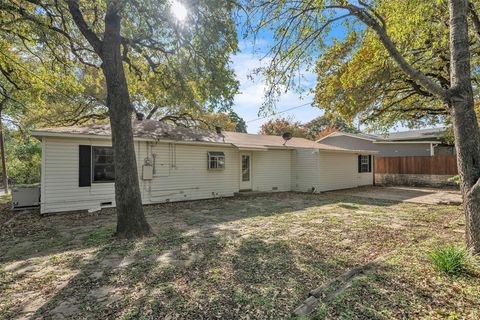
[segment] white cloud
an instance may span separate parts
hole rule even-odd
[[[264,98],[265,85],[260,76],[253,76],[253,80],[251,79],[252,73],[255,69],[265,65],[268,61],[268,59],[261,60],[261,56],[253,53],[247,53],[250,51],[245,43],[241,43],[240,46],[245,51],[238,54],[233,57],[233,66],[240,84],[240,93],[235,97],[234,104],[234,110],[246,121],[256,119]],[[313,100],[313,95],[307,91],[315,85],[316,77],[314,73],[303,70],[301,75],[304,77],[303,84],[306,90],[302,95],[296,92],[290,91],[282,95],[276,105],[276,112],[303,104],[307,103]],[[279,117],[289,117],[301,122],[305,122],[323,114],[323,111],[309,106],[305,106],[276,116]],[[247,123],[249,133],[257,133],[261,125],[270,119],[277,117],[273,114],[271,117],[253,122]]]

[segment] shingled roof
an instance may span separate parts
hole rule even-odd
[[[386,135],[385,140],[392,141],[403,141],[426,140],[441,140],[444,138],[447,128],[443,127],[439,127],[441,128],[436,128],[424,129],[405,131],[390,133]]]
[[[444,126],[440,128],[423,129],[389,133],[382,135],[378,135],[359,133],[349,133],[340,131],[336,131],[329,134],[316,141],[320,142],[330,137],[347,136],[370,141],[374,143],[397,142],[407,142],[430,143],[441,142],[443,139],[447,130]]]
[[[176,126],[152,120],[133,120],[132,125],[134,137],[138,139],[157,140],[165,140],[191,142],[230,144],[242,149],[297,148],[307,148],[336,151],[341,152],[354,152],[375,153],[375,151],[355,150],[345,149],[316,142],[302,138],[296,138],[286,141],[280,136],[252,134],[225,131],[220,134],[210,131]],[[31,134],[36,137],[52,136],[71,137],[81,136],[90,137],[110,137],[111,133],[110,124],[92,124],[90,125],[46,128],[36,130]]]

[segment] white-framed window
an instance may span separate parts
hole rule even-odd
[[[224,152],[214,152],[210,151],[206,154],[208,155],[207,159],[208,163],[208,169],[211,170],[221,170],[225,169],[225,156]]]
[[[359,155],[358,158],[358,169],[359,173],[366,173],[371,172],[371,156],[369,155]]]
[[[92,182],[113,182],[115,179],[114,175],[115,175],[113,155],[113,147],[96,146],[92,146]]]

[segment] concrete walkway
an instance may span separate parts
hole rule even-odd
[[[361,187],[353,189],[334,191],[331,193],[349,195],[358,197],[389,200],[425,204],[462,204],[462,197],[459,190],[434,188],[412,187],[391,187],[369,186],[367,187]]]

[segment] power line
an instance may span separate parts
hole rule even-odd
[[[286,112],[310,105],[314,102],[312,101],[309,102],[301,105],[300,105],[276,112],[272,115],[262,117],[254,119],[245,122],[248,123],[249,123],[257,121],[274,116],[280,114],[282,114]]]

